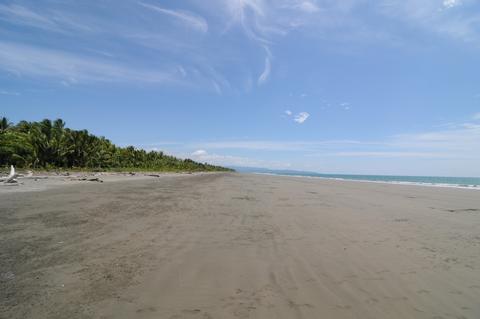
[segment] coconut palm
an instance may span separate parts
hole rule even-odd
[[[15,126],[4,117],[0,121],[0,165],[3,166],[12,164],[23,167],[42,168],[78,168],[107,169],[111,168],[122,169],[142,169],[164,171],[170,171],[187,170],[191,171],[200,170],[227,170],[224,168],[211,165],[198,163],[191,160],[181,160],[163,153],[154,151],[149,152],[130,146],[123,148],[115,146],[112,142],[105,138],[92,135],[86,130],[72,130],[66,127],[65,122],[60,119],[53,121],[46,119],[39,122],[33,122],[21,121]]]
[[[10,128],[12,125],[11,121],[10,123],[9,121],[6,117],[2,117],[0,121],[0,132],[3,132]]]

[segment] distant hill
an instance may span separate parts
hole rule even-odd
[[[188,159],[181,159],[155,151],[147,151],[130,146],[120,148],[104,137],[98,137],[91,134],[86,130],[75,130],[66,128],[64,120],[59,119],[52,121],[48,119],[38,122],[21,121],[16,124],[10,123],[4,116],[0,121],[0,166],[13,165],[24,168],[47,169],[59,168],[72,169],[119,170],[187,171],[231,171],[231,169],[198,162]]]

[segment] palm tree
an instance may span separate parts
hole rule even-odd
[[[182,170],[227,170],[224,168],[195,162],[191,160],[183,160],[155,151],[147,152],[142,149],[137,149],[133,146],[125,147],[118,147],[106,138],[93,135],[86,130],[77,131],[66,128],[64,120],[58,119],[54,121],[47,119],[40,122],[34,122],[20,121],[16,126],[9,122],[4,116],[0,121],[0,166],[13,164],[24,167],[43,168],[58,167],[71,168],[75,167],[82,168],[103,168],[144,169],[173,171]]]
[[[2,117],[0,121],[0,132],[3,132],[10,128],[13,124],[10,122],[9,121],[6,117]]]

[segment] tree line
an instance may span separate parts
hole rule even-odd
[[[230,169],[205,163],[199,163],[189,159],[181,159],[155,151],[147,151],[130,146],[120,148],[104,137],[98,137],[85,130],[75,130],[67,128],[63,119],[52,120],[47,119],[37,122],[20,121],[16,125],[10,122],[4,116],[0,121],[0,166],[13,165],[23,168],[44,169],[64,168],[69,169],[103,169],[169,171],[231,171]]]

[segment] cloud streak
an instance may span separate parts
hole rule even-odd
[[[204,18],[190,12],[179,10],[173,10],[167,9],[154,5],[144,3],[140,2],[139,4],[144,7],[171,17],[177,19],[188,26],[205,34],[208,30],[208,23]]]
[[[303,124],[310,116],[310,114],[306,112],[301,112],[295,116],[294,121],[298,123],[299,124]]]
[[[403,152],[387,151],[383,152],[379,151],[375,152],[366,152],[359,151],[355,152],[342,152],[322,154],[322,156],[345,157],[358,157],[381,158],[438,158],[442,159],[451,158],[456,158],[456,155],[446,153],[424,152]]]
[[[382,140],[365,141],[359,140],[332,140],[298,141],[240,140],[217,142],[208,142],[187,144],[186,147],[198,149],[238,150],[274,152],[298,152],[318,156],[326,156],[351,157],[355,156],[364,157],[413,157],[458,158],[480,158],[480,124],[463,123],[447,130],[431,131],[412,134],[402,134],[391,136]]]
[[[308,13],[314,13],[319,11],[320,10],[318,6],[314,3],[310,1],[302,1],[297,7],[301,10]]]
[[[8,91],[4,90],[0,90],[0,95],[5,95],[16,96],[20,96],[20,93],[16,92]]]
[[[13,4],[11,5],[0,5],[0,19],[8,21],[15,24],[21,25],[25,25],[34,27],[44,29],[59,31],[58,25],[51,19],[30,9],[23,6]]]
[[[447,129],[395,135],[382,139],[368,141],[362,140],[313,140],[309,141],[261,140],[239,140],[189,143],[180,143],[175,146],[171,145],[177,154],[184,153],[193,154],[206,161],[223,165],[250,166],[273,168],[284,166],[296,169],[311,170],[325,172],[372,174],[434,175],[463,176],[480,176],[480,170],[477,164],[480,159],[480,124],[470,123],[459,123],[455,125],[449,125]],[[289,161],[274,163],[277,158],[285,158]]]
[[[73,18],[71,15],[64,12],[60,12],[55,10],[42,12],[41,10],[34,10],[28,7],[14,4],[8,5],[0,5],[0,20],[6,21],[13,24],[40,29],[57,33],[67,33],[83,31],[85,32],[89,32],[93,31],[92,27],[88,26],[82,22],[82,19]]]
[[[261,85],[265,83],[268,79],[270,75],[271,71],[271,63],[270,58],[268,55],[265,59],[265,66],[263,71],[259,77],[258,80],[258,84]]]
[[[17,76],[21,77],[25,76],[30,77],[42,77],[53,78],[69,84],[97,82],[128,82],[137,81],[141,83],[163,83],[176,81],[176,72],[143,70],[128,66],[116,64],[103,60],[81,56],[70,53],[23,45],[0,41],[0,68]]]
[[[250,140],[240,141],[209,142],[199,143],[194,143],[186,146],[198,149],[218,149],[225,150],[232,149],[236,150],[271,151],[282,151],[291,152],[304,151],[313,152],[323,148],[329,148],[336,147],[349,148],[361,146],[373,146],[386,145],[386,142],[373,142],[349,140],[332,140],[310,141],[279,141],[257,140]]]
[[[191,159],[201,162],[206,162],[215,165],[229,166],[252,167],[268,167],[280,169],[290,167],[290,163],[284,163],[280,162],[257,159],[247,157],[239,156],[225,155],[213,153],[209,153],[204,150],[198,150],[190,155]],[[180,155],[180,157],[186,157],[181,155]]]
[[[467,6],[460,11],[455,9],[463,7],[462,2],[458,0],[444,0],[443,2],[431,0],[420,1],[412,0],[383,1],[384,5],[380,11],[387,16],[394,18],[409,26],[411,26],[454,39],[473,43],[479,40],[480,34],[478,27],[480,19],[480,14],[477,9],[473,7],[470,11]],[[474,6],[474,2],[468,1]]]
[[[452,8],[456,6],[460,5],[460,1],[458,0],[444,0],[443,2],[443,6],[446,8]]]
[[[282,55],[274,54],[277,47],[281,47],[293,40],[289,36],[294,32],[311,41],[362,43],[373,41],[389,44],[410,40],[401,38],[394,27],[379,31],[374,19],[365,19],[361,12],[368,12],[367,16],[382,20],[392,18],[409,29],[421,30],[472,43],[479,43],[480,35],[479,27],[480,14],[473,0],[380,0],[369,4],[364,0],[329,1],[325,0],[213,0],[209,1],[189,0],[182,3],[189,11],[157,5],[152,1],[116,2],[109,0],[93,2],[87,6],[74,1],[44,0],[40,6],[37,1],[26,0],[18,4],[0,4],[0,21],[2,28],[2,41],[22,42],[24,46],[42,44],[44,48],[56,48],[57,54],[68,47],[67,58],[74,62],[73,67],[86,64],[86,72],[69,69],[62,71],[52,66],[54,62],[47,60],[43,72],[36,57],[32,63],[25,61],[30,71],[8,58],[8,62],[1,62],[5,71],[7,63],[10,72],[21,74],[51,75],[56,72],[63,79],[70,77],[69,83],[75,83],[75,79],[116,82],[122,82],[128,78],[136,79],[136,73],[146,73],[146,79],[140,82],[160,82],[160,73],[170,73],[158,69],[158,61],[173,69],[181,65],[186,72],[179,83],[194,83],[199,87],[209,86],[211,91],[220,94],[227,92],[249,91],[255,82],[260,87],[264,87],[270,82],[282,76],[283,69],[276,70],[282,63]],[[139,71],[128,65],[136,58],[120,56],[129,51],[148,53],[145,59],[136,61]],[[94,47],[98,55],[102,52],[116,52],[104,56],[107,60],[95,59],[83,53],[90,50]],[[18,37],[23,27],[38,33],[41,37]],[[101,65],[101,69],[106,71],[106,77],[88,67],[96,63]],[[132,19],[127,27],[124,23],[125,13]],[[117,74],[120,81],[114,81],[112,76]],[[252,83],[245,89],[245,82]],[[175,77],[164,74],[164,78]],[[239,40],[239,34],[245,38]],[[58,41],[59,36],[65,41]]]

